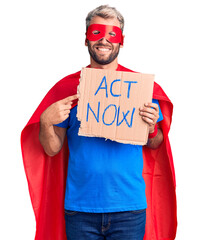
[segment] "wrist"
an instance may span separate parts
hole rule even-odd
[[[157,124],[155,124],[154,130],[151,134],[150,132],[148,136],[149,140],[151,138],[153,138],[157,135],[158,131]]]
[[[43,127],[48,128],[49,128],[54,125],[46,118],[45,114],[42,114],[40,117],[40,123]]]

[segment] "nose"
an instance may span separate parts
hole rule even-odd
[[[109,42],[104,36],[103,38],[99,40],[99,42],[104,44],[109,43]]]

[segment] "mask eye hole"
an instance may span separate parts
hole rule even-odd
[[[95,30],[92,32],[94,35],[98,35],[100,32],[101,31]]]
[[[116,33],[114,32],[109,32],[109,35],[113,37],[117,36],[116,35]]]

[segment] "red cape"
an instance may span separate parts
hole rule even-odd
[[[50,157],[46,155],[39,141],[40,115],[51,104],[68,96],[76,94],[80,76],[80,71],[62,79],[49,91],[38,107],[21,133],[21,143],[24,166],[27,178],[30,196],[36,220],[36,231],[35,240],[66,240],[64,213],[64,200],[66,181],[68,157],[68,153],[67,138],[65,144],[61,151],[55,157]],[[160,124],[161,129],[163,130],[164,140],[158,149],[154,150],[150,149],[145,146],[143,147],[144,165],[143,176],[146,183],[146,192],[148,208],[147,210],[146,229],[144,240],[171,240],[175,239],[177,224],[176,204],[175,183],[175,175],[172,155],[168,135],[171,123],[173,106],[161,87],[155,83],[154,86],[153,98],[158,99],[164,119]],[[117,70],[122,71],[132,71],[119,65]]]

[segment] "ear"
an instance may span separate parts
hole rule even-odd
[[[85,42],[85,46],[88,46],[88,41],[86,37]]]
[[[119,48],[123,48],[124,44],[124,41],[125,35],[123,35],[123,44],[119,46],[121,47]]]

